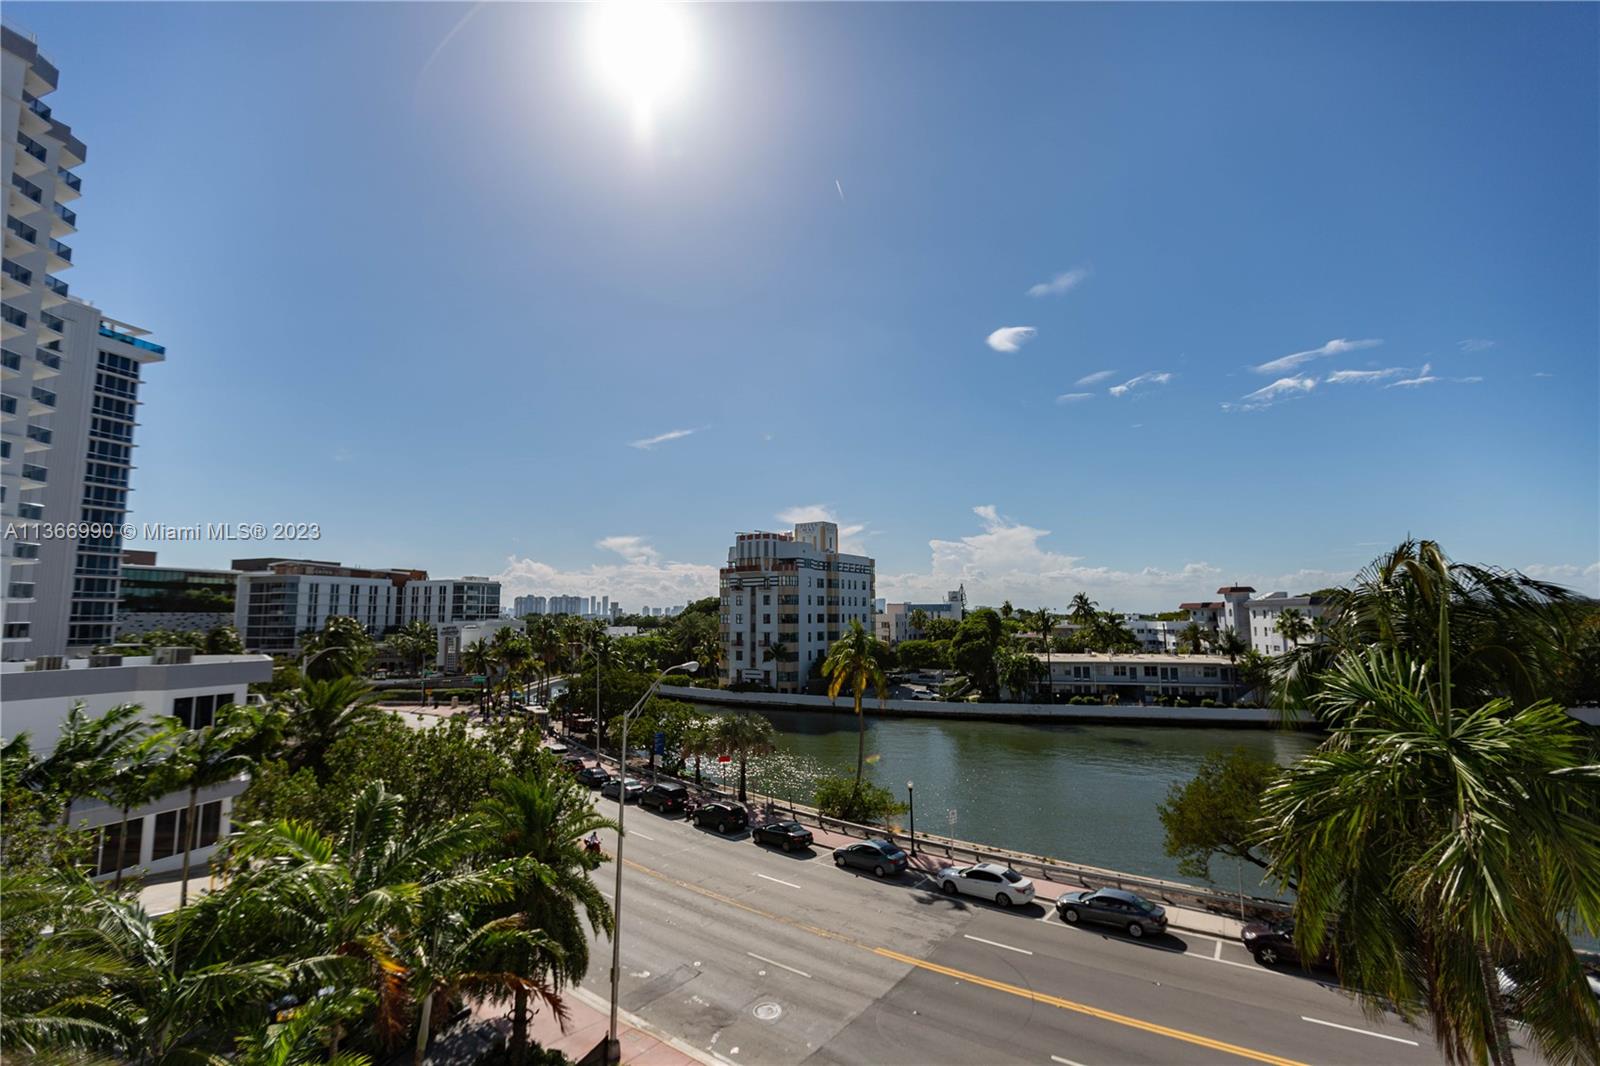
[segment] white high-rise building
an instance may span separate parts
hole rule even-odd
[[[435,626],[498,619],[500,615],[500,583],[484,577],[465,577],[458,579],[432,579],[407,581],[402,591],[401,625],[419,619]]]
[[[875,564],[873,558],[839,552],[837,524],[830,522],[797,523],[792,533],[755,532],[738,534],[720,574],[720,614],[724,680],[765,685],[779,691],[800,691],[806,684],[815,664],[826,658],[828,647],[856,621],[871,631],[875,596]]]
[[[0,163],[8,174],[0,318],[4,352],[0,360],[0,520],[17,534],[0,540],[0,593],[4,596],[0,656],[11,660],[107,643],[114,637],[121,536],[98,536],[97,525],[119,526],[125,516],[140,367],[164,357],[164,348],[141,339],[142,331],[105,317],[90,305],[68,296],[68,285],[57,276],[72,265],[73,250],[59,239],[76,231],[77,214],[66,204],[78,198],[82,183],[72,169],[85,161],[87,149],[42,99],[56,88],[59,73],[28,37],[4,27],[0,33],[5,62],[0,67]],[[65,539],[35,535],[37,522],[91,525],[91,536]]]

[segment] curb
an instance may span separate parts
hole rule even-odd
[[[666,1033],[651,1023],[624,1009],[618,1008],[619,1021],[650,1036],[704,1066],[726,1066],[722,1062],[681,1039]],[[569,994],[604,1015],[609,1016],[610,1006],[609,1000],[581,986],[573,986]]]

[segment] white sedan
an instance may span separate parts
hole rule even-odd
[[[1032,882],[1008,867],[990,863],[981,863],[974,866],[945,868],[939,872],[937,879],[942,890],[948,894],[965,894],[991,900],[1003,907],[1032,902],[1035,891]]]

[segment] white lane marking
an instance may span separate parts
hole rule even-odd
[[[1066,1058],[1054,1055],[1049,1056],[1053,1062],[1063,1064],[1063,1066],[1084,1066],[1082,1064]]]
[[[1213,956],[1213,960],[1220,960],[1221,958],[1223,945],[1222,941],[1218,940],[1215,945]]]
[[[793,888],[799,889],[803,887],[797,884],[759,873],[755,873],[757,877]]]
[[[1011,951],[1027,955],[1034,955],[1032,951],[1015,947],[1010,945],[970,935],[971,934],[964,934],[964,938],[977,942]]]
[[[655,842],[656,839],[642,832],[635,830],[631,831],[625,831],[640,838],[648,841]]]
[[[747,951],[746,954],[753,958],[796,974],[805,978],[810,979],[810,974],[772,959]]]
[[[597,887],[597,891],[608,900],[613,899],[613,897],[611,893],[603,889],[598,889]]]
[[[1415,1047],[1419,1046],[1417,1042],[1410,1040],[1341,1024],[1313,1018],[1306,1016],[1301,1016],[1301,1020],[1307,1022],[1361,1034],[1409,1045]]]

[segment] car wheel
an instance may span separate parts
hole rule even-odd
[[[727,823],[719,823],[717,827],[718,832],[725,835],[731,830]]]
[[[791,851],[791,845],[786,839],[782,844],[782,850],[787,853]]]
[[[1269,966],[1275,966],[1280,961],[1279,956],[1276,950],[1270,946],[1266,946],[1258,949],[1252,953],[1256,962],[1262,965]]]
[[[1080,919],[1080,915],[1077,909],[1068,907],[1060,913],[1064,921],[1070,924],[1077,924]]]
[[[1009,908],[1011,905],[1011,900],[1008,894],[1002,892],[997,895],[995,900],[998,905],[1004,908]]]
[[[874,866],[874,875],[880,878],[885,877],[885,868],[881,865]]]
[[[1135,939],[1143,938],[1144,932],[1142,925],[1137,922],[1131,922],[1127,927],[1127,932],[1129,936]]]
[[[835,856],[835,865],[840,868],[845,868],[845,859],[841,856]]]
[[[952,881],[947,880],[941,885],[942,889],[946,894],[953,895],[957,893],[957,885]]]

